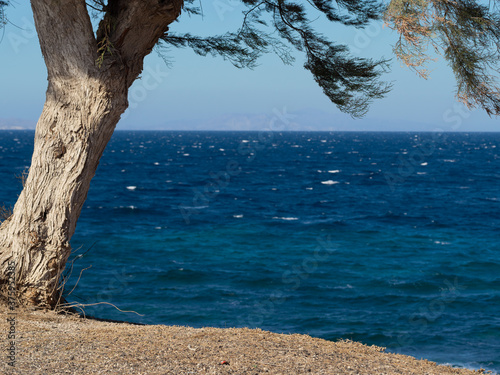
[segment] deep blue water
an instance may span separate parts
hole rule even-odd
[[[345,338],[386,347],[391,351],[422,357],[441,363],[500,371],[500,133],[445,134],[429,133],[128,132],[116,132],[101,161],[72,242],[76,259],[66,290],[70,291],[85,267],[78,284],[68,300],[82,303],[111,302],[123,310],[134,310],[144,316],[120,312],[105,304],[87,308],[87,313],[106,318],[156,324],[227,327],[257,327],[277,332],[306,334],[331,340]],[[0,201],[13,206],[22,185],[16,178],[30,163],[34,133],[2,131],[0,135]]]

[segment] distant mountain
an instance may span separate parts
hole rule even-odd
[[[34,130],[36,126],[36,122],[28,120],[20,119],[8,119],[0,118],[0,130]]]
[[[152,127],[152,130],[191,130],[206,131],[210,130],[229,131],[264,131],[268,130],[279,131],[400,131],[404,130],[421,131],[431,131],[436,128],[431,124],[422,123],[399,119],[391,120],[384,120],[375,118],[353,119],[348,115],[340,113],[331,113],[315,109],[306,109],[292,112],[288,112],[284,109],[276,109],[266,114],[229,114],[209,119],[196,119],[171,121]]]
[[[197,119],[170,121],[153,127],[153,130],[191,130],[206,131],[210,130],[225,131],[308,131],[322,130],[331,131],[336,130],[336,126],[341,116],[332,116],[326,113],[315,111],[310,113],[306,111],[302,111],[290,113],[285,109],[276,109],[270,113],[260,114],[247,114],[241,113],[224,115],[208,119]]]
[[[426,131],[432,131],[436,129],[435,125],[423,123],[402,119],[387,120],[375,118],[353,119],[348,115],[340,113],[332,113],[315,109],[305,109],[288,113],[286,108],[272,110],[268,113],[247,114],[243,113],[229,114],[207,119],[193,119],[170,121],[156,125],[150,125],[146,128],[142,127],[138,128],[125,124],[119,124],[118,129],[141,130],[171,130],[180,131],[184,130],[197,131],[305,131]],[[24,119],[10,119],[0,118],[0,130],[34,130],[37,122]]]

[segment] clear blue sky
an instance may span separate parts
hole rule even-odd
[[[500,131],[500,121],[496,118],[491,119],[480,110],[468,111],[454,98],[455,84],[453,75],[442,59],[430,66],[432,71],[430,80],[423,80],[395,59],[392,63],[392,72],[385,77],[394,83],[393,91],[384,99],[374,102],[368,115],[363,120],[355,120],[343,114],[325,97],[308,72],[302,68],[303,60],[299,54],[295,66],[284,66],[276,56],[266,56],[260,62],[260,66],[253,70],[240,70],[219,58],[200,57],[188,50],[163,51],[172,61],[168,68],[155,51],[147,58],[142,80],[137,81],[131,89],[129,99],[131,106],[118,125],[118,129],[147,129],[170,128],[199,129],[201,125],[213,128],[224,128],[230,119],[254,121],[257,127],[262,126],[262,117],[269,118],[277,110],[297,115],[293,129],[332,130],[399,130]],[[36,123],[44,102],[46,86],[46,71],[39,47],[28,2],[22,1],[7,9],[10,22],[5,28],[0,46],[0,125],[11,124],[27,125]],[[320,29],[333,40],[349,45],[358,56],[392,58],[392,46],[396,34],[376,23],[366,30],[335,26],[327,27],[319,22]],[[192,33],[218,33],[236,29],[243,7],[236,0],[202,0],[205,19],[185,17],[171,27],[171,31],[188,31]]]

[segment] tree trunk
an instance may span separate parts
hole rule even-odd
[[[18,303],[54,308],[61,297],[59,288],[60,278],[71,251],[70,242],[99,161],[121,115],[127,107],[128,88],[141,72],[144,58],[150,51],[171,22],[179,16],[183,1],[129,0],[124,7],[120,1],[108,1],[111,5],[95,37],[84,0],[66,0],[60,3],[49,0],[31,0],[35,22],[48,72],[48,86],[46,102],[36,128],[34,152],[28,176],[11,217],[0,225],[0,293],[5,297],[14,282]],[[104,55],[98,48],[105,44],[109,47]]]
[[[11,260],[15,262],[18,296],[22,303],[54,306],[59,298],[57,290],[59,278],[71,251],[69,241],[73,234],[92,179],[98,166],[99,160],[121,114],[126,109],[126,92],[107,87],[101,83],[76,80],[50,84],[60,86],[57,100],[47,100],[36,129],[34,152],[28,176],[10,219],[2,224],[0,235],[0,249],[10,249],[1,253],[0,264],[5,265]]]

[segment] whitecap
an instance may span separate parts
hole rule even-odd
[[[204,209],[210,207],[207,205],[204,205],[200,206],[178,206],[179,209],[189,210],[189,209],[193,210],[197,210]]]
[[[313,188],[311,187],[306,187],[306,190],[313,190]]]
[[[159,162],[155,162],[154,165],[158,166],[160,163]]]
[[[453,163],[457,161],[454,159],[445,159],[442,161],[447,162]]]
[[[241,143],[249,143],[249,140],[242,140]]]
[[[329,170],[328,173],[333,173],[331,174],[338,173],[340,172],[340,170]]]
[[[333,288],[335,289],[353,289],[353,286],[349,284],[345,285],[347,286],[339,286]]]
[[[429,164],[426,162],[419,164],[422,166],[426,166]]]
[[[425,175],[428,173],[426,172],[417,172],[417,175]]]
[[[281,220],[290,221],[295,221],[299,219],[296,217],[273,217],[273,219]]]
[[[134,186],[127,186],[126,189],[133,191],[134,190],[138,187]]]
[[[190,156],[190,154],[188,153],[184,153],[183,156]]]
[[[238,215],[233,215],[234,218],[243,218],[244,215],[240,214]]]
[[[326,181],[322,181],[321,184],[328,185],[332,185],[340,183],[338,181],[328,180]]]

